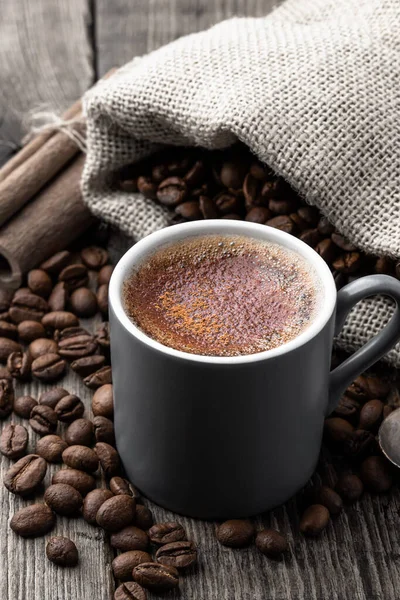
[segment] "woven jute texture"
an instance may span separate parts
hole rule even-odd
[[[400,251],[400,0],[289,0],[265,18],[236,18],[221,23],[205,32],[184,37],[146,56],[134,60],[86,95],[84,103],[88,121],[88,152],[83,178],[84,199],[94,213],[118,227],[133,238],[138,239],[168,224],[168,211],[137,194],[125,194],[112,189],[110,174],[123,165],[136,161],[165,145],[197,145],[207,148],[224,148],[240,140],[284,178],[311,204],[316,204],[344,235],[365,251],[399,258]],[[383,298],[361,302],[349,318],[337,344],[353,350],[380,330],[392,313],[391,303]],[[388,355],[391,362],[400,366],[400,346]]]

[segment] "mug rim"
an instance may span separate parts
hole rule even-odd
[[[110,306],[121,325],[138,340],[154,350],[178,359],[202,363],[228,365],[254,363],[283,355],[304,345],[317,335],[325,326],[331,317],[335,308],[337,291],[331,271],[321,256],[301,240],[287,233],[266,225],[234,220],[211,219],[174,225],[153,232],[136,243],[121,257],[113,271],[109,286],[109,298]],[[155,340],[146,334],[130,320],[124,308],[122,295],[124,282],[135,266],[147,256],[164,245],[176,242],[188,237],[215,233],[241,235],[278,244],[301,255],[316,271],[324,291],[322,303],[315,318],[307,328],[293,339],[275,348],[257,353],[227,357],[194,354],[174,349]]]

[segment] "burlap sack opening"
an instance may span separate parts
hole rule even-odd
[[[400,258],[400,60],[400,3],[396,0],[289,0],[265,18],[242,18],[225,21],[205,32],[184,37],[146,56],[128,63],[113,77],[85,96],[85,108],[88,120],[88,152],[83,178],[83,192],[85,200],[94,213],[116,226],[133,238],[138,239],[168,224],[167,210],[137,194],[125,194],[112,189],[109,175],[121,166],[139,159],[163,145],[198,145],[208,148],[224,148],[239,140],[247,144],[254,153],[288,181],[309,203],[317,205],[343,234],[366,252]],[[337,343],[346,349],[353,350],[379,331],[392,313],[391,301],[378,298],[362,302],[353,310]],[[392,365],[400,366],[400,345],[387,356]]]

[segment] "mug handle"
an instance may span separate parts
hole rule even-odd
[[[329,398],[327,414],[331,413],[336,406],[343,392],[357,376],[377,361],[391,349],[400,338],[400,281],[388,275],[370,275],[358,279],[343,287],[337,294],[337,303],[335,329],[335,336],[340,332],[350,311],[356,303],[363,299],[376,294],[383,294],[392,298],[396,304],[395,312],[387,325],[374,337],[330,373]]]

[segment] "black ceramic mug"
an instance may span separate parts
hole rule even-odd
[[[343,391],[360,373],[379,359],[400,339],[400,282],[387,275],[371,275],[352,282],[337,293],[332,275],[327,265],[315,251],[293,236],[267,226],[237,221],[209,220],[173,226],[149,235],[131,248],[115,267],[110,284],[110,307],[111,341],[117,447],[129,478],[149,498],[162,506],[181,514],[208,519],[244,517],[259,513],[284,502],[303,486],[312,474],[318,459],[325,417],[333,410]],[[194,236],[215,233],[241,235],[278,244],[300,254],[315,271],[323,289],[320,307],[312,323],[296,338],[274,349],[251,355],[228,357],[202,356],[179,351],[163,345],[144,334],[127,316],[123,302],[123,283],[133,269],[160,246]],[[395,300],[397,308],[389,324],[374,338],[334,370],[329,371],[333,338],[340,330],[351,308],[360,300],[375,294],[386,294]]]

